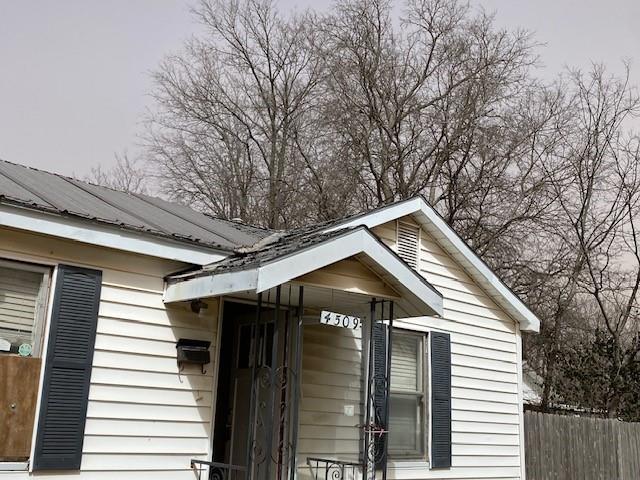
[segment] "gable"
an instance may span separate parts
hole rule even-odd
[[[365,294],[371,296],[379,296],[385,298],[396,298],[400,296],[399,292],[391,287],[376,274],[366,266],[354,258],[350,258],[332,264],[296,278],[295,281],[310,285],[322,287],[338,289],[353,293]]]
[[[339,262],[352,259],[365,266],[399,294],[391,297],[396,299],[394,314],[401,314],[406,317],[442,314],[442,295],[413,269],[412,269],[388,248],[364,225],[322,233],[315,231],[281,237],[273,244],[260,249],[241,253],[198,270],[168,277],[164,300],[168,303],[247,292],[258,294],[321,270],[319,280],[324,281],[330,272],[334,280],[339,280],[344,272],[331,272],[325,268]],[[338,289],[338,285],[332,281],[326,288]],[[360,288],[355,280],[348,288]],[[348,281],[348,274],[342,281]]]
[[[526,331],[538,332],[540,327],[540,320],[528,307],[489,267],[421,196],[412,198],[378,208],[378,209],[336,222],[326,228],[323,232],[328,232],[360,225],[373,229],[389,224],[393,226],[398,219],[413,219],[421,228],[438,248],[433,253],[437,255],[441,253],[453,260],[466,276],[472,279],[471,283],[479,287],[493,303],[500,306],[502,312],[519,324],[521,330]],[[395,242],[395,234],[387,235],[387,242]]]
[[[474,317],[484,319],[486,323],[493,324],[497,329],[511,333],[515,333],[515,320],[488,295],[454,258],[440,246],[431,233],[427,232],[424,228],[420,228],[420,236],[418,258],[418,272],[443,295],[443,308],[446,312],[444,317],[453,320],[467,321]],[[398,248],[398,223],[418,226],[417,222],[410,214],[372,228],[373,233],[379,237],[381,241],[396,252]]]

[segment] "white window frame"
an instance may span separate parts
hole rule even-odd
[[[395,392],[396,395],[418,396],[422,397],[420,412],[422,421],[422,427],[416,435],[421,434],[423,438],[422,451],[411,452],[403,454],[393,452],[389,444],[388,449],[388,456],[391,463],[400,462],[404,465],[408,462],[419,462],[422,464],[430,461],[430,436],[431,422],[429,421],[430,407],[430,393],[429,389],[430,381],[430,370],[428,332],[425,331],[394,327],[391,335],[395,334],[420,338],[421,342],[420,355],[418,367],[419,379],[421,383],[421,393]],[[390,380],[389,395],[389,403],[391,400],[391,396],[395,393],[391,387],[392,380]],[[392,341],[392,352],[393,350],[393,339]]]
[[[47,307],[51,285],[51,268],[46,266],[0,258],[0,268],[5,268],[39,273],[43,274],[43,278],[36,302],[36,309],[33,327],[34,335],[32,356],[41,358],[43,352],[44,334],[47,312]]]
[[[32,356],[41,358],[41,362],[34,422],[32,434],[31,448],[29,458],[25,461],[0,461],[0,472],[21,471],[31,471],[31,460],[34,454],[35,442],[38,421],[45,363],[45,339],[48,329],[50,317],[51,303],[54,288],[53,281],[56,264],[33,263],[22,259],[13,259],[2,256],[0,260],[0,266],[12,269],[43,273],[43,282],[41,286],[37,301],[36,317],[34,321],[34,343]]]

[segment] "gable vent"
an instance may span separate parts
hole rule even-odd
[[[397,254],[410,266],[417,269],[419,257],[419,244],[420,228],[416,226],[399,221],[397,221]]]

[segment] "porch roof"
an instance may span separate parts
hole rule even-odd
[[[251,248],[195,271],[168,277],[164,300],[167,303],[242,293],[260,293],[282,284],[294,281],[300,277],[345,259],[355,258],[366,266],[378,277],[398,294],[394,299],[401,316],[442,315],[442,295],[417,272],[410,267],[395,253],[385,245],[365,226],[356,226],[325,232],[316,228],[301,230],[286,234],[276,234]]]

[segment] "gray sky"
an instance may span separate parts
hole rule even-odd
[[[114,153],[126,150],[135,153],[140,117],[152,103],[146,95],[151,83],[148,74],[166,53],[179,49],[183,41],[198,30],[189,13],[190,0],[0,0],[0,158],[65,174],[86,175],[92,166],[113,164]],[[606,63],[619,72],[622,58],[632,60],[634,83],[640,84],[640,32],[637,27],[640,17],[640,1],[634,0],[472,0],[472,4],[496,12],[498,25],[510,28],[520,27],[535,31],[538,42],[546,43],[538,50],[546,70],[539,73],[549,78],[568,64],[587,68],[591,60]],[[283,9],[315,4],[313,0],[280,0]],[[318,0],[325,7],[329,0]]]

